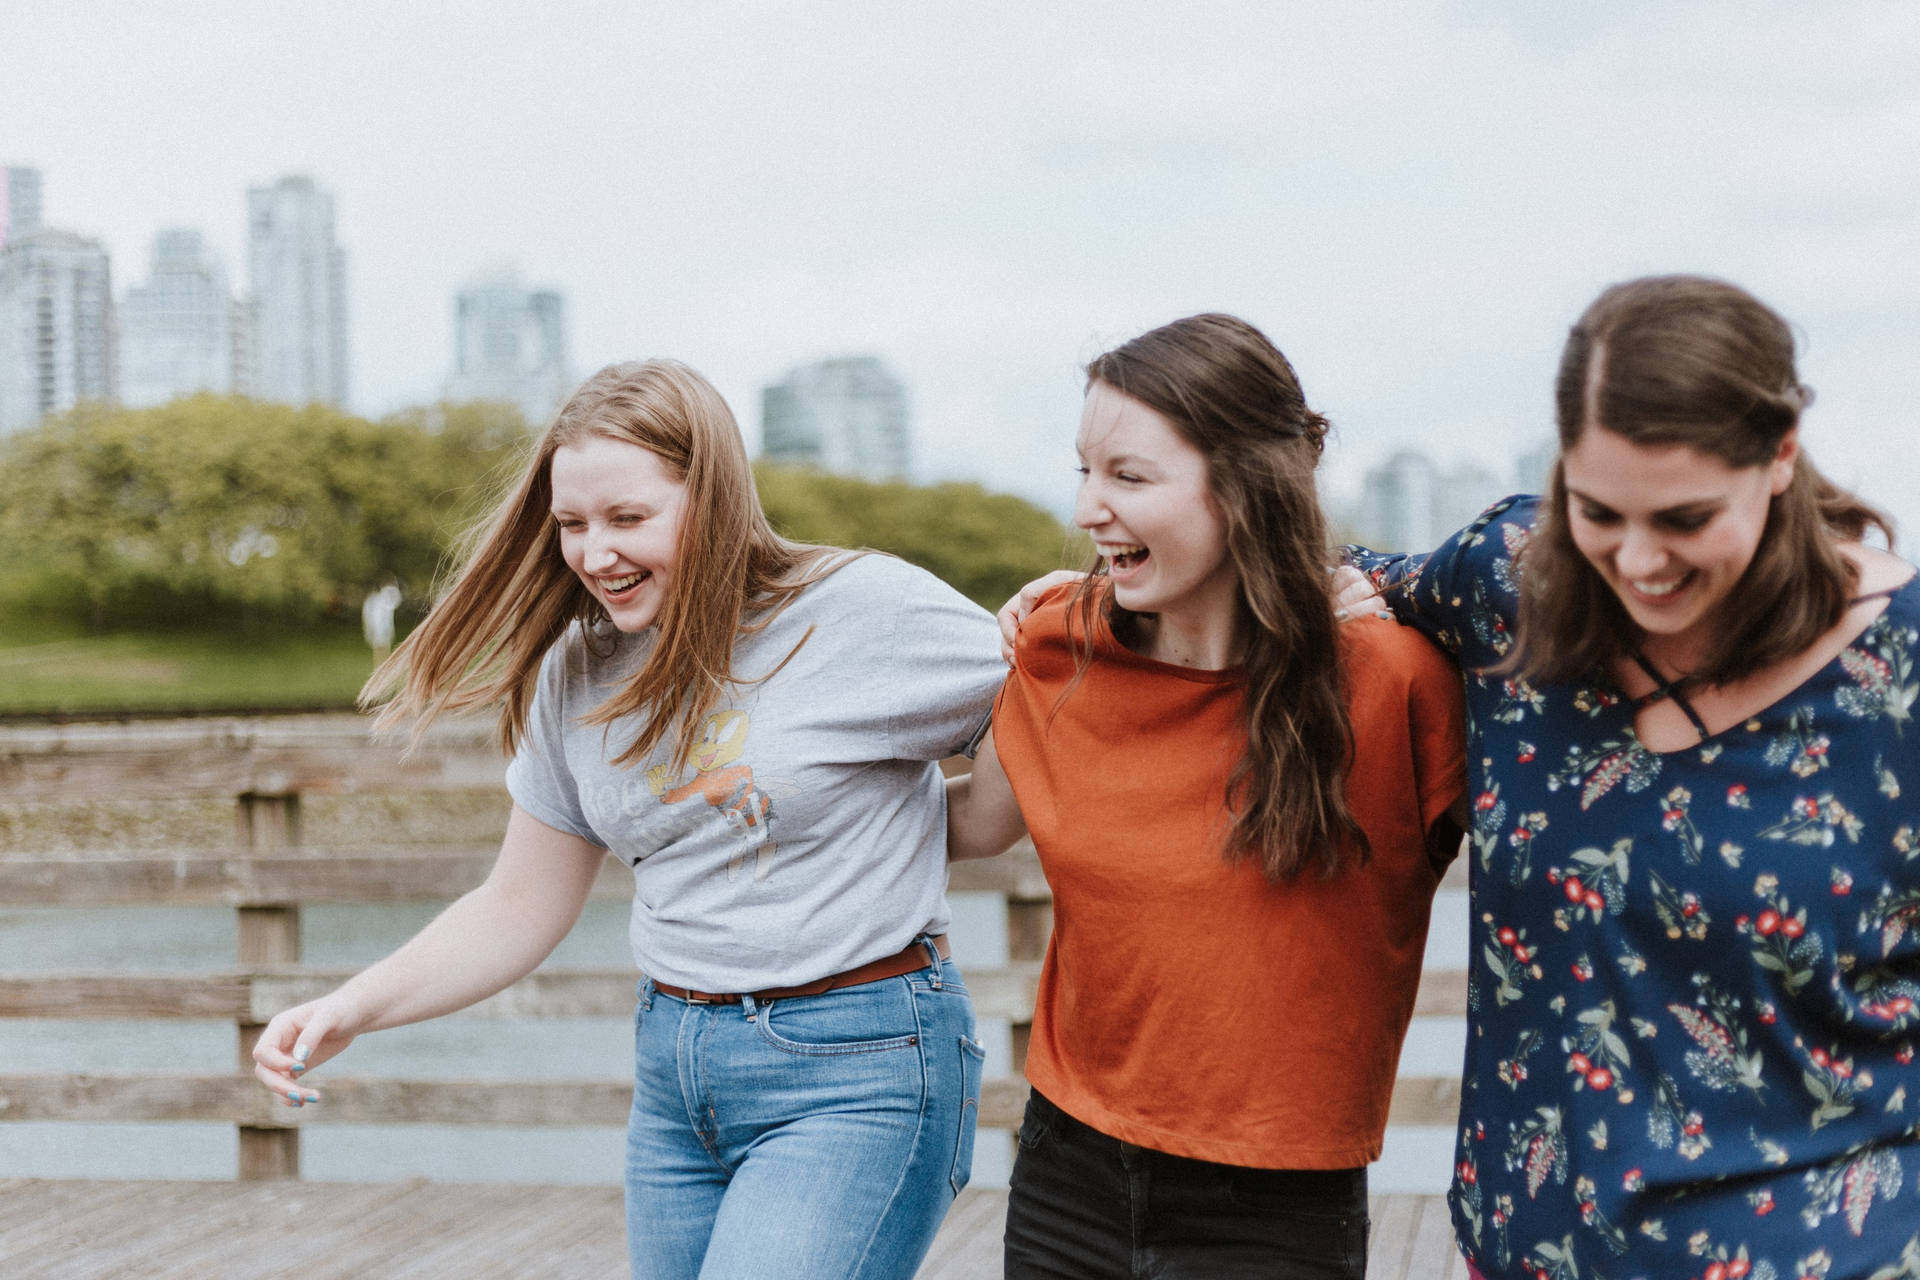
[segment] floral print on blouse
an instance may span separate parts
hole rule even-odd
[[[1630,703],[1608,677],[1542,687],[1484,672],[1509,652],[1517,603],[1514,559],[1530,537],[1537,500],[1507,498],[1425,558],[1349,551],[1400,615],[1449,651],[1467,672],[1471,917],[1467,1060],[1451,1207],[1461,1248],[1491,1280],[1920,1280],[1920,722],[1920,584],[1910,580],[1841,655],[1771,707],[1692,748],[1661,754],[1640,744]]]

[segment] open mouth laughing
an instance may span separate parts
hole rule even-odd
[[[1096,549],[1107,560],[1112,573],[1123,576],[1138,568],[1148,560],[1150,553],[1146,547],[1138,544],[1099,544]]]
[[[639,571],[634,573],[615,578],[602,577],[596,580],[607,602],[611,604],[621,603],[631,598],[641,585],[653,575],[648,571]]]

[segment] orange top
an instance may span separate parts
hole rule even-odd
[[[1306,1169],[1354,1168],[1379,1157],[1401,1043],[1412,1011],[1438,870],[1428,858],[1426,832],[1464,789],[1463,701],[1460,676],[1415,632],[1373,619],[1340,626],[1356,755],[1347,784],[1347,801],[1372,843],[1372,860],[1329,881],[1312,872],[1274,886],[1252,862],[1224,860],[1226,777],[1245,746],[1243,672],[1182,669],[1129,652],[1098,622],[1094,658],[1083,681],[1061,700],[1075,673],[1063,588],[1048,595],[1021,627],[1015,669],[995,706],[995,748],[1014,789],[1054,893],[1055,927],[1042,971],[1026,1068],[1031,1084],[1071,1115],[1119,1140],[1177,1155],[1245,1166]]]

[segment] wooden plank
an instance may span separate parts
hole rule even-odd
[[[1416,1197],[1384,1195],[1369,1197],[1369,1217],[1370,1225],[1366,1280],[1435,1280],[1431,1277],[1411,1273],[1407,1270],[1409,1244],[1419,1217],[1419,1205]]]
[[[198,1121],[235,1123],[270,1128],[319,1123],[571,1126],[624,1125],[631,1098],[630,1080],[415,1080],[347,1076],[311,1082],[326,1100],[299,1112],[279,1106],[251,1076],[153,1073],[136,1075],[0,1074],[0,1121],[63,1120],[101,1123]],[[1404,1077],[1395,1084],[1391,1122],[1400,1125],[1452,1125],[1458,1119],[1459,1087],[1456,1077]],[[1019,1077],[991,1077],[983,1081],[979,1123],[992,1128],[1017,1128],[1030,1090]]]
[[[14,799],[67,800],[106,796],[126,798],[263,793],[345,793],[365,791],[469,789],[500,785],[506,761],[492,743],[490,721],[445,722],[431,729],[419,749],[408,756],[400,742],[372,738],[367,718],[344,713],[336,716],[213,718],[119,724],[0,727],[0,789]]]
[[[1003,1245],[1007,1192],[999,1188],[970,1188],[957,1198],[917,1275],[915,1280],[999,1280],[1003,1273]]]
[[[482,846],[330,849],[311,847],[259,855],[193,852],[178,855],[86,853],[0,857],[0,905],[25,906],[224,905],[238,907],[258,905],[377,902],[405,900],[449,901],[482,882],[492,865],[498,847]],[[593,889],[602,898],[631,898],[632,871],[609,857]]]
[[[631,1080],[408,1080],[373,1077],[340,1077],[311,1084],[326,1100],[298,1111],[282,1106],[250,1075],[153,1074],[147,1075],[0,1075],[0,1120],[59,1120],[102,1123],[141,1122],[230,1122],[270,1129],[317,1123],[539,1126],[625,1126],[631,1102]]]
[[[1459,1122],[1460,1086],[1458,1076],[1440,1077],[1401,1077],[1395,1082],[1390,1113],[1390,1123],[1397,1125],[1422,1125],[1451,1126]]]
[[[1466,1015],[1468,975],[1464,970],[1430,969],[1422,971],[1413,1012],[1414,1017],[1442,1017],[1464,1020]]]
[[[1448,1205],[1443,1197],[1431,1197],[1420,1200],[1420,1209],[1407,1253],[1408,1262],[1406,1274],[1410,1277],[1445,1277],[1456,1267],[1464,1278],[1465,1264],[1457,1246]]]
[[[433,1280],[450,1275],[538,1280],[623,1280],[628,1271],[620,1188],[607,1186],[558,1187],[410,1182],[383,1185],[306,1183],[242,1184],[223,1182],[144,1183],[0,1179],[0,1254],[45,1276],[140,1277],[144,1280],[253,1280],[264,1273],[328,1280],[378,1276],[391,1280]],[[971,1188],[958,1199],[919,1274],[919,1280],[982,1280],[999,1276],[1005,1191]],[[8,1224],[28,1224],[29,1230],[10,1234]]]
[[[1048,900],[1052,894],[1030,840],[1024,839],[1009,851],[997,857],[954,862],[949,865],[949,890],[957,892],[992,892],[1018,900]]]
[[[1001,1129],[1017,1129],[1021,1121],[1031,1088],[1023,1077],[1015,1076],[996,1076],[983,1079],[978,1121],[981,1127]]]
[[[214,973],[55,973],[0,977],[0,1018],[91,1019],[187,1019],[237,1021],[250,1016],[252,983],[246,975]]]

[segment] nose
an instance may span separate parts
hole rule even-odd
[[[1652,576],[1665,567],[1668,558],[1662,542],[1657,533],[1641,525],[1629,525],[1623,534],[1614,557],[1619,573],[1628,578],[1644,578]]]
[[[608,530],[590,526],[583,537],[583,567],[589,572],[599,572],[612,568],[618,557],[612,545]]]
[[[1094,479],[1083,479],[1076,494],[1073,512],[1073,521],[1077,527],[1090,530],[1111,522],[1112,514],[1099,494]]]

